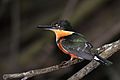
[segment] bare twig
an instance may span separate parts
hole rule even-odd
[[[25,80],[31,77],[42,74],[50,72],[64,68],[68,67],[81,61],[77,60],[75,60],[66,64],[61,63],[61,64],[53,66],[46,68],[34,70],[32,70],[25,72],[21,73],[9,74],[5,74],[3,75],[3,79],[7,80],[5,79],[19,78],[23,78],[20,80]],[[100,55],[101,57],[106,58],[110,57],[110,56],[120,49],[120,40],[117,41],[109,44],[107,44],[97,49],[98,51],[102,52]],[[94,61],[92,61],[87,65],[79,71],[73,75],[73,76],[68,79],[69,80],[78,80],[82,78],[94,69],[99,66],[99,63],[93,60]]]
[[[68,79],[66,80],[79,80],[89,73],[94,69],[98,67],[98,66],[101,64],[97,62],[93,60],[94,61],[92,61],[87,65],[76,73]],[[100,48],[98,48],[98,50],[102,49],[106,49],[99,55],[104,58],[108,58],[109,57],[120,49],[120,40],[117,41],[110,44],[107,44],[103,46]]]
[[[23,78],[20,80],[25,80],[31,77],[42,74],[50,72],[64,68],[68,67],[81,61],[76,59],[71,62],[65,63],[67,62],[63,63],[63,61],[61,64],[49,67],[41,69],[32,70],[25,72],[21,73],[9,74],[5,74],[3,75],[3,79],[7,80],[5,79],[19,78]]]

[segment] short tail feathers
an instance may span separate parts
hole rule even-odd
[[[107,60],[103,58],[98,55],[96,55],[94,56],[94,60],[95,60],[105,65],[111,65],[112,63],[112,62]]]

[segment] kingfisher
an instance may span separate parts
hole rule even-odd
[[[82,34],[75,32],[74,31],[69,21],[67,20],[59,20],[50,25],[38,25],[37,28],[41,28],[47,30],[53,31],[55,33],[56,37],[56,41],[57,45],[59,48],[59,49],[63,51],[63,53],[67,54],[71,57],[70,60],[67,61],[72,61],[73,59],[86,60],[95,60],[106,65],[108,65],[112,63],[112,62],[109,61],[101,57],[96,53],[94,53],[98,51],[96,50],[97,51],[92,51],[95,50],[90,42],[88,41],[87,40]]]

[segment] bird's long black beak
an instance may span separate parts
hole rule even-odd
[[[35,27],[43,29],[46,29],[44,30],[49,30],[53,28],[53,26],[49,25],[39,25]]]

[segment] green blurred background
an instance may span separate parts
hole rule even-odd
[[[55,21],[61,19],[66,19],[70,21],[76,31],[81,33],[86,36],[87,39],[96,47],[98,47],[104,44],[112,42],[120,38],[120,0],[1,0],[0,3],[0,57],[0,80],[2,80],[2,75],[6,73],[13,73],[27,71],[33,69],[43,68],[58,64],[70,58],[68,55],[62,54],[63,52],[60,51],[56,45],[55,40],[55,36],[52,32],[48,31],[44,31],[39,29],[36,29],[35,26],[39,24],[50,24]],[[120,51],[108,59],[113,62],[113,65],[106,67],[108,66],[101,66],[93,71],[82,79],[83,80],[120,80]],[[65,80],[71,76],[76,72],[79,70],[89,62],[84,61],[84,62],[74,65],[68,68],[41,75],[28,79],[29,80]],[[19,80],[17,79],[12,79],[15,80]]]

